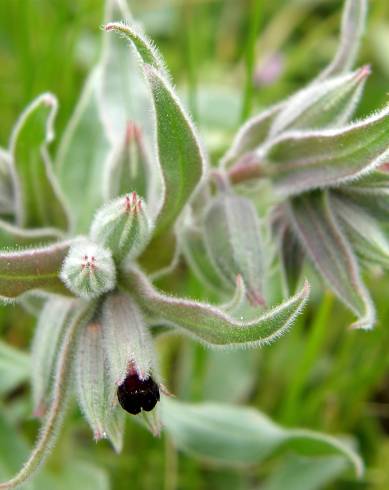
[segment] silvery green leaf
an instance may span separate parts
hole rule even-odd
[[[204,238],[206,249],[215,269],[220,275],[224,282],[228,283],[232,291],[236,284],[236,277],[240,274],[247,289],[247,297],[253,305],[264,304],[263,292],[265,271],[262,240],[260,229],[260,224],[255,207],[248,198],[224,192],[210,202],[204,217]]]
[[[255,409],[218,403],[188,404],[164,397],[161,403],[163,421],[166,429],[176,446],[180,449],[204,460],[226,465],[243,465],[258,464],[275,453],[284,450],[288,450],[307,455],[339,455],[344,456],[355,472],[360,477],[363,471],[363,464],[358,454],[340,440],[335,437],[313,431],[302,429],[287,429],[280,426]]]
[[[152,163],[146,148],[143,133],[139,127],[133,122],[128,122],[125,136],[120,143],[114,146],[109,156],[105,166],[104,189],[104,196],[105,200],[109,200],[125,194],[131,191],[134,191],[148,202],[152,187],[153,174]]]
[[[204,285],[217,292],[223,292],[226,288],[221,278],[214,269],[214,266],[210,260],[205,246],[203,233],[196,227],[189,225],[184,228],[179,234],[180,242],[180,246],[186,260],[191,270]]]
[[[277,116],[286,105],[283,103],[279,103],[251,118],[242,126],[236,135],[231,146],[221,160],[221,165],[226,167],[247,153],[255,150],[263,144],[268,138],[270,129]]]
[[[234,316],[234,313],[238,312],[243,305],[245,304],[247,295],[247,291],[246,286],[241,274],[236,275],[236,282],[235,291],[233,295],[228,302],[227,302],[219,306],[221,309],[232,316]]]
[[[364,66],[357,71],[326,80],[322,82],[310,84],[307,88],[301,90],[287,100],[284,107],[277,115],[274,119],[269,132],[269,137],[273,137],[288,129],[310,129],[330,127],[332,128],[340,126],[348,121],[352,115],[361,96],[366,79],[370,72],[369,66]]]
[[[12,158],[13,171],[15,176],[16,220],[21,227],[52,227],[67,230],[69,226],[69,220],[58,184],[54,175],[48,147],[54,138],[54,122],[58,107],[57,99],[51,93],[45,93],[36,98],[24,111],[17,122],[11,138],[10,147]]]
[[[123,286],[134,295],[146,314],[150,316],[152,321],[162,324],[166,324],[176,328],[202,342],[210,346],[223,348],[234,347],[257,347],[275,340],[288,330],[302,310],[307,300],[309,293],[309,285],[307,281],[300,292],[275,308],[250,321],[236,320],[217,307],[204,303],[172,297],[157,291],[140,271],[130,270],[122,278]]]
[[[142,314],[135,302],[127,293],[112,293],[105,299],[103,307],[103,318],[102,323],[104,348],[111,376],[112,383],[118,385],[122,384],[128,373],[133,368],[141,379],[147,379],[150,375],[155,363],[152,337],[144,322]]]
[[[58,229],[50,228],[35,228],[31,229],[21,228],[6,221],[0,219],[0,247],[5,248],[12,248],[46,244],[58,241],[63,235]]]
[[[112,404],[114,397],[115,387],[109,378],[105,373],[107,369],[104,356],[102,327],[100,323],[96,321],[92,321],[82,329],[80,336],[75,360],[77,393],[80,406],[92,429],[95,439],[98,440],[108,437],[107,432],[107,420],[114,408]]]
[[[321,490],[325,488],[329,488],[329,485],[341,475],[347,468],[347,461],[344,457],[340,456],[308,457],[301,455],[290,454],[286,456],[265,481],[261,490],[283,490],[287,488],[289,490]]]
[[[63,261],[67,254],[71,245],[71,241],[66,241],[44,247],[34,249],[8,252],[0,252],[0,299],[12,299],[17,297],[28,291],[39,289],[49,292],[70,295],[69,291],[66,288],[59,277]]]
[[[343,302],[356,314],[359,320],[351,326],[355,328],[371,329],[375,322],[375,311],[368,292],[361,278],[358,263],[350,244],[339,224],[334,212],[333,206],[326,192],[316,192],[302,195],[291,200],[289,206],[289,218],[304,248],[306,253],[328,285]]]
[[[358,51],[361,38],[362,37],[366,21],[368,5],[368,0],[346,0],[343,12],[340,40],[338,49],[332,61],[318,76],[317,81],[338,75],[346,72],[351,69],[355,61]]]
[[[342,223],[353,247],[361,258],[381,265],[387,269],[389,266],[389,240],[378,221],[354,200],[333,192],[331,195],[332,207]]]
[[[367,118],[340,129],[330,129],[310,131],[297,131],[286,133],[274,139],[257,153],[257,157],[260,162],[264,162],[262,168],[265,174],[271,178],[277,191],[283,195],[295,195],[310,190],[332,186],[350,182],[359,178],[375,169],[389,157],[389,105],[379,112]]]
[[[56,170],[74,216],[76,232],[88,232],[90,222],[96,210],[102,204],[102,180],[104,165],[110,148],[100,116],[97,95],[97,91],[101,76],[101,69],[96,67],[87,80],[78,103],[68,124],[58,150],[56,165]]]
[[[73,302],[69,299],[58,297],[54,297],[47,301],[42,310],[37,323],[32,344],[31,355],[31,377],[34,412],[37,416],[41,416],[45,413],[51,390],[57,356],[59,349],[65,330],[69,323]]]
[[[34,447],[28,459],[16,475],[12,478],[0,484],[2,490],[15,488],[23,484],[31,478],[40,468],[47,457],[56,441],[63,422],[70,393],[72,368],[74,355],[74,349],[79,332],[89,321],[96,305],[92,303],[80,305],[74,314],[64,336],[58,356],[54,377],[53,390],[48,410],[38,437]]]
[[[3,395],[17,388],[22,383],[29,379],[31,368],[30,357],[25,353],[9,345],[2,341],[0,341],[0,394]]]
[[[285,287],[287,294],[292,294],[296,291],[301,278],[304,259],[304,252],[296,234],[288,222],[284,215],[280,220],[274,224],[276,239],[278,243],[280,261]]]
[[[4,150],[0,147],[0,215],[6,215],[10,214],[14,212],[14,205],[13,186],[11,174],[11,158],[9,154]]]
[[[162,205],[155,223],[155,236],[160,235],[172,227],[200,182],[204,171],[206,161],[194,126],[186,114],[168,81],[154,67],[145,64],[144,68],[146,77],[150,85],[155,111],[157,134],[157,140],[158,156],[161,167],[164,183],[164,195]]]

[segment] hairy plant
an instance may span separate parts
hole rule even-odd
[[[389,108],[384,108],[368,118],[350,123],[370,69],[366,66],[351,72],[366,14],[366,0],[347,0],[345,7],[339,49],[330,65],[304,89],[246,122],[217,167],[211,166],[196,130],[179,99],[159,52],[133,22],[111,22],[116,18],[131,18],[120,0],[108,0],[102,57],[90,74],[53,163],[50,152],[57,106],[55,95],[45,93],[33,101],[16,122],[8,150],[0,150],[0,242],[4,249],[0,254],[0,297],[5,301],[16,301],[39,312],[32,350],[32,391],[35,415],[42,418],[42,429],[30,458],[16,476],[0,486],[9,489],[24,483],[43,462],[57,438],[74,382],[80,406],[97,440],[108,438],[117,451],[121,451],[125,410],[147,425],[156,436],[164,425],[178,446],[196,453],[206,438],[213,438],[207,456],[216,459],[231,426],[240,430],[242,448],[253,433],[267,434],[269,445],[255,445],[256,461],[289,442],[298,450],[306,440],[311,453],[338,452],[347,457],[360,475],[362,468],[359,458],[349,447],[333,437],[300,430],[286,431],[252,410],[210,405],[190,406],[171,399],[160,375],[153,338],[162,326],[182,332],[211,348],[249,348],[267,344],[285,333],[303,309],[309,294],[309,283],[300,284],[304,259],[310,260],[333,291],[357,317],[354,328],[372,329],[375,321],[374,307],[361,277],[360,264],[389,265],[389,240],[384,225],[388,210],[389,177],[382,166],[389,156]],[[181,256],[203,284],[219,293],[220,306],[173,296],[155,288],[153,281],[173,270]],[[292,296],[269,310],[273,263],[281,267],[285,288]],[[262,191],[270,183],[271,199]]]

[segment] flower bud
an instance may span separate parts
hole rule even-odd
[[[145,207],[145,204],[135,192],[120,197],[112,201],[98,211],[92,224],[91,231],[91,238],[97,243],[110,249],[114,258],[117,262],[121,262],[125,259],[134,258],[141,252],[147,243],[151,233],[151,223]]]
[[[61,278],[68,288],[76,295],[86,299],[90,299],[96,297],[113,289],[116,284],[116,271],[114,262],[110,251],[88,240],[84,240],[75,244],[71,247],[62,267]]]

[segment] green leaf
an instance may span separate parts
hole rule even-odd
[[[41,416],[45,413],[50,397],[52,384],[54,377],[55,365],[60,346],[65,330],[68,326],[74,303],[67,298],[55,297],[49,299],[45,304],[41,312],[36,326],[32,344],[31,353],[32,368],[31,373],[32,393],[35,415]]]
[[[203,233],[199,229],[192,226],[188,226],[179,232],[180,247],[191,270],[202,283],[207,287],[219,293],[224,291],[225,287],[221,278],[214,269],[207,252],[205,246]]]
[[[335,456],[308,458],[296,455],[288,455],[274,470],[270,476],[263,484],[263,490],[298,490],[321,490],[328,487],[329,484],[340,476],[345,470],[347,466],[347,460],[341,456]]]
[[[188,404],[164,397],[161,403],[162,411],[162,417],[165,427],[176,446],[180,449],[202,459],[226,465],[244,465],[257,464],[273,454],[282,450],[291,450],[306,455],[341,455],[345,457],[354,469],[357,476],[361,476],[363,469],[363,464],[358,455],[345,444],[335,437],[304,429],[286,429],[276,424],[263,414],[251,408],[216,403]]]
[[[221,165],[227,167],[245,154],[255,150],[267,140],[271,126],[279,113],[280,113],[285,106],[284,102],[273,106],[248,120],[240,129],[236,135],[231,146],[221,160]]]
[[[0,147],[0,215],[7,215],[13,213],[14,209],[14,204],[13,187],[11,175],[11,158],[9,154],[4,150]]]
[[[276,223],[274,223],[275,233],[278,244],[281,267],[285,287],[287,294],[293,294],[297,288],[301,278],[304,259],[304,252],[295,233],[288,222],[286,216],[282,215]]]
[[[15,298],[28,291],[39,289],[49,292],[64,294],[69,296],[70,293],[60,279],[59,274],[64,260],[71,245],[71,241],[67,241],[45,247],[17,252],[4,252],[0,253],[0,299],[10,299]]]
[[[28,380],[31,368],[29,356],[21,351],[1,341],[0,342],[0,394],[2,395],[14,389],[19,385]]]
[[[265,301],[263,296],[264,288],[265,269],[262,239],[260,229],[260,224],[255,207],[249,199],[231,194],[227,190],[211,201],[204,217],[204,240],[208,254],[215,269],[226,284],[230,286],[231,291],[235,287],[237,275],[241,275],[247,290],[247,297],[253,305],[263,305]]]
[[[135,296],[145,312],[151,316],[153,321],[173,326],[201,341],[208,345],[215,347],[257,347],[275,340],[288,330],[302,310],[307,300],[309,293],[309,286],[307,282],[299,293],[285,302],[251,321],[239,321],[233,318],[220,309],[211,305],[184,299],[176,298],[162,294],[155,289],[143,274],[138,271],[132,270],[123,275],[121,283]]]
[[[106,31],[114,31],[120,34],[132,44],[145,64],[152,66],[167,78],[169,78],[165,65],[159,52],[152,42],[137,29],[122,22],[112,22],[106,24],[104,27]]]
[[[327,193],[319,192],[305,194],[290,201],[289,210],[289,218],[308,256],[312,261],[320,274],[335,293],[358,317],[358,321],[353,323],[352,327],[368,329],[373,327],[375,320],[375,312],[368,291],[362,281],[357,261],[350,244],[339,225]]]
[[[286,101],[285,106],[276,116],[271,126],[269,137],[273,137],[289,129],[310,129],[330,127],[334,128],[346,123],[352,115],[361,96],[366,79],[370,73],[370,66],[364,66],[356,71],[318,83],[312,83],[292,96]]]
[[[53,173],[51,161],[48,150],[48,146],[54,138],[54,123],[58,106],[57,100],[52,94],[46,93],[35,99],[27,108],[19,119],[12,134],[10,148],[16,179],[16,211],[18,224],[23,227],[52,227],[67,231],[69,224],[68,217],[59,188]]]
[[[360,257],[368,261],[379,264],[386,268],[389,268],[389,240],[387,236],[384,232],[379,221],[368,213],[359,205],[358,201],[351,199],[333,192],[331,195],[332,206],[343,225],[352,245]]]
[[[342,129],[332,129],[301,132],[290,132],[276,138],[257,153],[258,161],[264,162],[262,169],[265,175],[269,176],[274,184],[277,191],[284,196],[295,195],[310,190],[337,185],[353,181],[373,170],[389,157],[389,106],[376,114]]]
[[[317,80],[321,80],[347,72],[354,64],[359,48],[360,42],[365,26],[367,14],[368,0],[346,0],[343,12],[340,40],[338,49],[332,61],[318,76]]]
[[[56,170],[74,216],[74,226],[77,232],[87,232],[92,218],[97,208],[101,205],[103,200],[102,191],[103,186],[102,180],[104,165],[110,148],[100,116],[97,95],[98,86],[100,82],[101,72],[97,67],[90,75],[84,87],[79,101],[64,133],[57,155]]]
[[[165,191],[162,206],[156,220],[155,227],[155,235],[157,236],[167,231],[173,225],[196,188],[200,181],[204,170],[205,160],[196,132],[189,118],[185,113],[171,87],[161,74],[149,65],[144,65],[145,73],[150,85],[154,103],[156,119],[158,154],[163,176]]]
[[[50,228],[27,229],[16,226],[6,221],[0,220],[0,248],[12,248],[48,244],[59,240],[63,235],[58,229]]]

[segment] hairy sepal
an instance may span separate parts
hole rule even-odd
[[[240,274],[247,288],[247,297],[253,305],[264,305],[263,295],[265,271],[262,239],[260,229],[260,223],[254,205],[246,198],[227,192],[223,192],[211,202],[204,216],[204,238],[206,249],[215,269],[232,290],[235,286],[236,277]]]
[[[103,345],[103,337],[102,326],[99,321],[92,321],[82,329],[79,340],[76,356],[76,382],[79,404],[93,432],[96,441],[106,438],[112,438],[112,442],[116,450],[120,451],[121,444],[123,433],[119,429],[124,427],[118,417],[120,417],[114,404],[115,387],[107,373],[108,367],[106,363],[105,355]]]
[[[117,263],[136,258],[143,250],[146,246],[152,233],[152,225],[145,202],[134,192],[120,197],[108,203],[97,212],[91,227],[90,235],[92,240],[104,247],[110,249],[113,257]]]
[[[172,297],[164,294],[156,290],[141,272],[133,269],[127,272],[122,279],[122,285],[134,294],[145,312],[150,316],[152,321],[164,323],[177,328],[211,347],[227,348],[232,347],[257,347],[275,340],[288,330],[302,310],[307,300],[309,293],[309,285],[307,281],[299,293],[285,302],[251,321],[240,321],[236,320],[217,307],[204,303]]]
[[[127,293],[113,293],[108,296],[105,301],[103,307],[103,319],[102,319],[104,347],[111,377],[112,383],[119,386],[124,380],[131,369],[135,370],[141,380],[147,379],[155,366],[154,353],[151,335],[145,324],[142,313],[132,298]]]
[[[371,329],[375,322],[375,311],[367,289],[362,281],[357,260],[350,244],[339,224],[327,193],[315,192],[301,196],[290,201],[288,210],[289,218],[304,248],[306,253],[328,285],[345,305],[349,307],[352,312],[358,316],[358,321],[352,324],[351,328]]]
[[[58,107],[57,99],[51,93],[45,93],[36,98],[25,110],[17,122],[11,138],[10,149],[15,180],[16,215],[17,223],[23,227],[52,227],[67,230],[69,226],[69,218],[64,203],[63,197],[52,168],[48,147],[54,138],[54,122]]]
[[[266,174],[273,182],[277,192],[284,196],[291,196],[310,190],[332,186],[336,186],[353,181],[374,170],[389,157],[389,106],[375,114],[341,129],[292,132],[286,133],[271,141],[267,145],[257,152],[257,159],[261,162],[265,162],[263,169]]]

